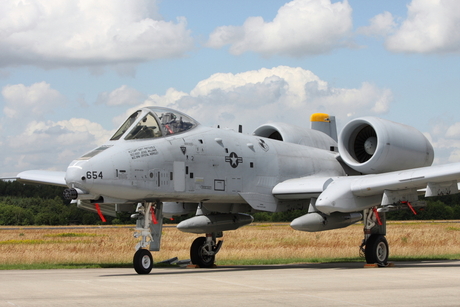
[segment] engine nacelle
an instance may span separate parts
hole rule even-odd
[[[271,124],[266,124],[259,127],[253,132],[253,135],[277,140],[292,143],[328,150],[337,146],[336,142],[329,136],[322,132],[316,130],[303,128],[296,126],[283,123],[275,123]]]
[[[293,229],[301,231],[315,232],[328,230],[342,228],[346,227],[355,223],[362,219],[362,213],[339,213],[337,212],[330,215],[321,214],[316,212],[312,212],[304,215],[293,220],[290,225]]]
[[[433,147],[423,134],[414,128],[409,126],[374,117],[365,117],[352,120],[344,127],[339,137],[338,144],[340,156],[347,165],[358,172],[365,174],[374,174],[407,169],[428,166],[432,164],[434,157]]]

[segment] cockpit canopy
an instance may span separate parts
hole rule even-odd
[[[115,133],[110,140],[115,141],[120,139],[124,136],[124,140],[132,140],[149,139],[161,137],[184,132],[196,127],[199,123],[192,118],[180,112],[171,109],[159,107],[147,107],[133,113],[120,127]]]

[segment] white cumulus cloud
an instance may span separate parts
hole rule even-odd
[[[444,118],[439,118],[432,122],[434,122],[429,133],[426,133],[427,138],[429,139],[433,146],[435,150],[435,163],[447,163],[460,162],[460,121],[452,124],[447,123]]]
[[[408,15],[394,34],[388,36],[385,44],[387,49],[394,52],[421,53],[460,53],[460,33],[459,29],[460,21],[460,1],[454,0],[413,0],[408,6]]]
[[[0,66],[29,64],[47,67],[84,65],[90,66],[95,65],[129,63],[136,63],[156,59],[182,56],[194,46],[185,18],[178,18],[176,22],[163,20],[157,11],[156,2],[144,0],[131,1],[125,0],[101,0],[97,1],[87,0],[11,0],[0,2],[0,49],[3,53],[0,57]]]
[[[30,121],[19,134],[7,137],[4,145],[8,150],[9,154],[3,159],[3,171],[7,172],[11,169],[46,169],[65,170],[68,164],[74,159],[95,147],[107,141],[112,132],[106,130],[100,125],[81,118],[71,118],[73,119],[55,122],[51,121]]]
[[[65,170],[70,161],[93,148],[107,141],[113,131],[107,131],[99,124],[83,118],[71,118],[67,120],[58,121],[46,120],[55,108],[65,109],[63,105],[67,105],[67,99],[58,91],[54,89],[45,81],[27,86],[22,84],[10,85],[4,87],[1,92],[4,103],[3,113],[0,117],[0,143],[2,147],[0,154],[0,168],[3,174],[14,176],[19,171],[29,169],[46,169]]]
[[[364,35],[373,36],[385,36],[390,34],[394,32],[397,26],[397,24],[394,17],[391,13],[387,11],[383,13],[375,16],[371,18],[369,26],[363,27],[358,28],[357,32]]]
[[[3,113],[9,118],[13,119],[22,118],[39,117],[46,113],[51,112],[53,108],[60,106],[66,103],[66,98],[56,90],[51,88],[50,84],[43,82],[33,84],[30,86],[25,86],[24,84],[8,85],[2,89],[1,93],[5,102]]]
[[[236,74],[228,73],[217,73],[204,80],[200,81],[190,93],[184,93],[171,89],[163,96],[153,95],[142,105],[159,105],[174,108],[190,115],[206,125],[215,125],[219,124],[224,127],[236,128],[238,124],[242,124],[251,131],[261,124],[271,121],[282,121],[296,125],[308,127],[310,114],[317,112],[324,112],[341,118],[384,113],[388,111],[389,105],[393,99],[392,92],[388,89],[381,89],[370,83],[365,82],[358,88],[341,88],[333,87],[310,71],[306,69],[282,66],[269,69],[265,68]],[[125,116],[135,111],[131,108]]]
[[[328,52],[336,48],[346,46],[349,42],[352,26],[352,9],[347,1],[333,3],[329,0],[294,0],[281,7],[273,21],[264,21],[262,17],[249,17],[242,26],[222,26],[215,29],[210,36],[206,46],[214,48],[219,48],[226,45],[231,45],[230,50],[232,54],[238,55],[248,51],[252,51],[268,56],[276,54],[296,57],[324,53]]]
[[[109,106],[132,105],[137,105],[141,103],[147,98],[145,95],[133,88],[124,85],[116,89],[111,92],[103,92],[98,95],[97,103],[104,104]]]

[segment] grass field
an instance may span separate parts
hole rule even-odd
[[[60,228],[52,229],[43,228],[37,229],[25,228],[10,230],[0,227],[0,269],[21,268],[78,267],[131,266],[134,252],[134,247],[138,240],[133,237],[134,226],[129,228],[112,228],[104,227],[87,229],[78,227],[71,229]],[[271,264],[308,262],[349,261],[365,261],[359,258],[359,248],[362,238],[362,225],[358,224],[342,229],[316,233],[310,233],[295,231],[286,224],[257,224],[224,233],[224,244],[216,259],[216,264]],[[455,221],[447,222],[388,222],[387,231],[387,239],[390,245],[390,260],[437,259],[460,259],[460,222]],[[152,252],[155,262],[175,257],[182,259],[189,259],[189,247],[197,235],[183,233],[173,228],[164,228],[160,252]]]

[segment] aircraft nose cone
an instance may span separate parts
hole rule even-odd
[[[75,185],[79,186],[79,187],[84,184],[86,178],[85,175],[85,171],[87,164],[88,161],[75,160],[69,165],[67,169],[65,178],[66,184],[70,187],[71,187]]]

